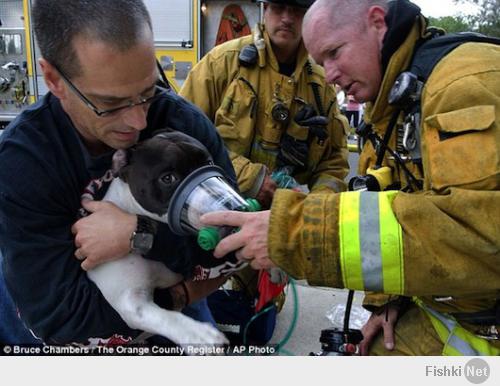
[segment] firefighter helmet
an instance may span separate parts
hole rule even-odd
[[[260,2],[273,3],[291,6],[299,7],[304,8],[308,8],[313,4],[315,0],[257,0],[257,2]]]

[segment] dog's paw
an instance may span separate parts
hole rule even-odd
[[[229,342],[225,335],[210,324],[208,323],[204,323],[196,322],[196,328],[192,330],[186,340],[190,343],[180,345],[185,348],[185,353],[188,355],[224,355],[226,347],[228,346]]]

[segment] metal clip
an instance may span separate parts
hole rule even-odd
[[[439,297],[433,297],[433,300],[437,302],[449,302],[454,300],[455,299],[451,296],[443,296]]]
[[[404,129],[402,143],[403,146],[406,151],[409,152],[413,150],[417,144],[417,140],[415,136],[415,131],[417,128],[415,124],[415,118],[414,114],[410,114],[405,122],[403,127]]]
[[[500,334],[496,326],[494,325],[490,325],[492,326],[486,326],[481,328],[476,334],[478,336],[485,339],[490,340],[500,340]]]

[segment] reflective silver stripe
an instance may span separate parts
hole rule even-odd
[[[423,308],[434,316],[442,322],[448,330],[450,332],[455,328],[456,324],[453,320],[446,318],[441,314],[431,308],[430,308],[423,304]]]
[[[462,355],[467,356],[479,356],[483,355],[483,354],[473,349],[468,343],[464,341],[456,335],[452,334],[448,340],[447,344],[452,347],[459,351]]]
[[[458,351],[465,356],[478,356],[485,355],[472,348],[468,342],[466,342],[456,335],[453,332],[457,324],[453,319],[447,318],[443,315],[432,309],[424,305],[425,310],[441,321],[448,331],[450,335],[446,343],[450,346],[454,348]]]
[[[380,240],[380,233],[379,192],[361,192],[360,197],[359,222],[359,226],[361,261],[363,276],[363,281],[365,290],[379,292],[383,292],[383,277],[382,258]]]

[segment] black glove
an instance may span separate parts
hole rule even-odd
[[[304,169],[307,165],[308,155],[309,149],[308,142],[303,140],[299,140],[285,133],[282,137],[280,144],[280,149],[277,158],[277,166],[280,167],[287,166],[291,166],[295,167],[299,169]]]
[[[303,108],[299,110],[294,118],[295,121],[298,125],[310,128],[309,129],[309,135],[308,140],[310,140],[314,137],[316,137],[319,144],[322,144],[328,137],[326,127],[330,120],[326,117],[318,115],[312,105],[307,104]]]

